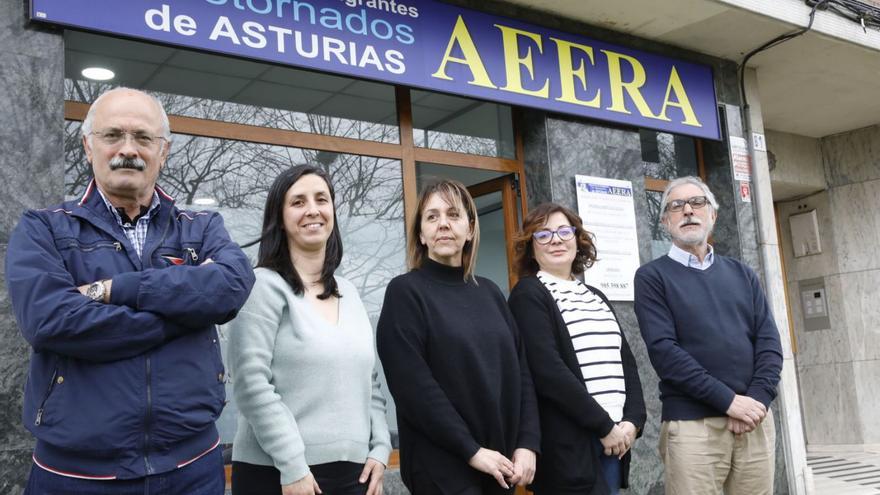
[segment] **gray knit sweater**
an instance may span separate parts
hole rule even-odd
[[[336,277],[341,296],[337,326],[328,323],[304,297],[296,296],[281,276],[272,270],[257,268],[255,285],[247,302],[229,326],[228,364],[233,378],[233,394],[241,414],[233,446],[233,460],[260,465],[274,466],[281,472],[281,484],[288,484],[307,476],[310,465],[339,461],[364,462],[368,456],[387,465],[391,447],[385,412],[385,400],[379,388],[375,365],[374,336],[367,314],[355,288],[348,280]]]

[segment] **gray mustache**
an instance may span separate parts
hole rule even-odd
[[[686,219],[681,222],[680,222],[678,226],[681,227],[689,225],[700,225],[703,223],[698,220],[692,219]]]
[[[144,171],[146,168],[146,164],[143,159],[134,157],[117,157],[112,158],[109,164],[111,170],[126,169],[130,169],[140,171]]]

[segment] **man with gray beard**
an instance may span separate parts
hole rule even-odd
[[[10,238],[6,261],[6,279],[15,315],[23,335],[33,349],[24,401],[23,422],[37,439],[26,494],[181,494],[222,495],[225,489],[223,463],[215,421],[224,406],[224,374],[215,325],[231,320],[247,298],[255,280],[247,257],[230,238],[218,213],[181,210],[155,182],[169,154],[171,136],[168,118],[159,100],[137,90],[118,88],[104,93],[93,103],[82,126],[82,143],[95,176],[80,199],[46,209],[26,211]]]
[[[712,192],[698,177],[683,177],[670,182],[662,196],[660,221],[674,241],[668,254],[640,267],[635,276],[635,310],[651,361],[660,379],[660,397],[662,404],[660,455],[664,463],[666,494],[741,495],[772,495],[773,489],[775,446],[775,429],[769,406],[776,396],[783,362],[779,334],[761,286],[755,273],[740,261],[716,254],[708,243],[717,215],[718,204]]]

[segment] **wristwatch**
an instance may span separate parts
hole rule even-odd
[[[106,289],[105,285],[103,281],[96,281],[89,285],[86,292],[86,296],[94,301],[103,303]]]

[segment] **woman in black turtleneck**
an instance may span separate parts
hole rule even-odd
[[[397,409],[403,482],[414,495],[456,494],[469,495],[505,494],[512,492],[513,486],[531,483],[540,439],[536,400],[520,337],[501,291],[490,280],[472,275],[480,237],[475,204],[463,185],[455,181],[441,181],[422,190],[409,238],[408,261],[411,271],[392,280],[388,286],[377,332],[377,347]]]

